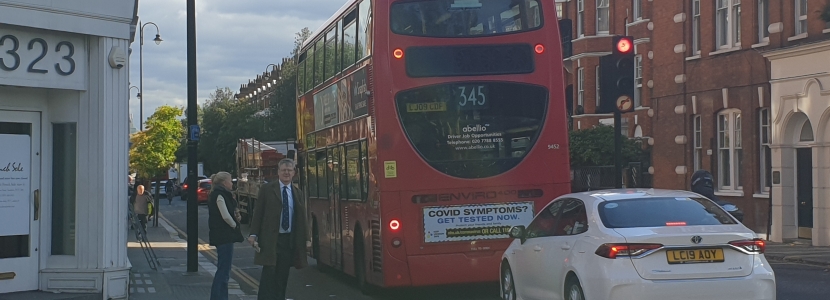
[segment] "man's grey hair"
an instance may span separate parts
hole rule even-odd
[[[278,167],[286,166],[290,166],[292,169],[296,168],[296,164],[294,160],[290,158],[285,158],[281,160],[280,160],[278,164]]]

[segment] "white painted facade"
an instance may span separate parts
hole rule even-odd
[[[28,153],[30,174],[23,198],[6,200],[17,201],[18,208],[8,208],[7,213],[24,212],[26,221],[14,223],[29,234],[13,238],[22,244],[10,247],[11,237],[0,237],[0,294],[18,291],[37,290],[74,293],[100,293],[103,299],[127,299],[130,265],[127,255],[127,215],[128,207],[126,184],[128,169],[128,50],[135,31],[137,0],[82,0],[64,1],[42,0],[0,0],[0,126],[0,142],[11,140],[7,134],[21,128],[29,128],[30,151],[20,148],[7,148],[21,155]],[[58,160],[74,166],[74,182],[54,171]],[[73,140],[74,157],[68,158],[63,144],[55,140]],[[0,152],[0,201],[3,202],[3,168],[7,163]],[[58,125],[73,126],[74,135],[55,132]],[[52,228],[59,214],[67,222],[65,228]],[[56,230],[61,232],[62,246],[53,245]],[[57,195],[52,190],[62,182],[64,192]],[[63,199],[62,209],[54,208],[59,198]]]
[[[830,181],[826,180],[830,177],[830,41],[820,42],[767,52],[765,56],[771,61],[771,89],[772,153],[773,185],[772,189],[773,205],[772,216],[773,220],[771,238],[775,241],[796,238],[811,238],[814,246],[830,246]]]

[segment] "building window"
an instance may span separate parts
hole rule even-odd
[[[807,32],[807,0],[795,0],[795,35],[803,34]]]
[[[584,36],[584,21],[585,17],[584,12],[584,0],[577,0],[577,36],[580,37]]]
[[[633,10],[632,8],[633,14],[633,19],[636,20],[642,20],[641,2],[640,1],[642,0],[633,0],[633,5],[632,3]]]
[[[696,114],[693,118],[694,133],[693,137],[694,141],[693,140],[694,150],[694,171],[702,169],[702,137],[701,116]]]
[[[52,214],[51,255],[75,255],[76,243],[76,193],[77,157],[77,123],[71,123],[57,124],[53,125],[53,142],[52,185]]]
[[[758,0],[758,41],[760,42],[769,40],[769,32],[768,28],[770,24],[769,17],[769,0]]]
[[[769,169],[771,162],[771,138],[769,108],[764,108],[759,111],[759,132],[760,134],[759,139],[760,143],[759,152],[759,178],[760,180],[759,189],[761,193],[768,193],[771,185],[771,175]]]
[[[610,0],[596,0],[597,6],[597,34],[608,34],[610,25],[609,18],[609,4]]]
[[[634,90],[634,107],[640,107],[642,104],[641,98],[642,96],[642,55],[635,55],[635,67],[634,72],[635,72],[634,76],[635,80],[634,85],[635,83]]]
[[[731,28],[733,32],[732,37],[732,42],[736,45],[740,45],[741,37],[741,0],[732,0],[732,11],[731,11],[734,21]]]
[[[693,9],[692,7],[693,12],[692,29],[692,50],[694,55],[698,55],[700,52],[700,0],[693,0],[692,3]]]
[[[596,73],[595,79],[596,85],[596,109],[599,109],[600,105],[600,99],[601,95],[600,84],[601,79],[600,76],[600,67],[599,65],[594,69],[596,70],[595,75]]]
[[[578,92],[577,99],[577,105],[580,106],[584,106],[584,68],[580,68],[579,70],[578,68],[578,75],[577,88]]]
[[[740,0],[717,0],[716,13],[716,30],[717,48],[731,48],[732,46],[740,44]]]
[[[557,18],[561,20],[563,18],[564,14],[564,3],[559,2],[561,3],[556,3],[556,6]]]
[[[718,178],[720,190],[737,190],[742,187],[741,174],[742,156],[741,133],[741,115],[740,111],[731,109],[723,112],[718,115]]]

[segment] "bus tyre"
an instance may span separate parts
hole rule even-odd
[[[358,236],[355,240],[354,250],[355,248],[355,256],[354,260],[355,268],[355,277],[357,286],[364,295],[370,295],[373,291],[371,286],[367,281],[366,277],[365,258],[365,254],[363,245],[362,236]],[[357,230],[354,232],[362,232]]]
[[[501,279],[500,281],[501,297],[504,300],[516,300],[516,293],[513,275],[509,265],[506,260],[502,266]]]
[[[566,300],[585,300],[584,293],[579,281],[575,276],[571,276],[566,282],[565,288],[565,292]]]

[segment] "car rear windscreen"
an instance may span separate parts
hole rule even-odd
[[[605,227],[610,228],[662,227],[667,226],[723,225],[736,224],[733,218],[715,203],[705,198],[671,197],[661,197],[657,198],[645,198],[609,201],[600,203],[599,208],[600,217]]]

